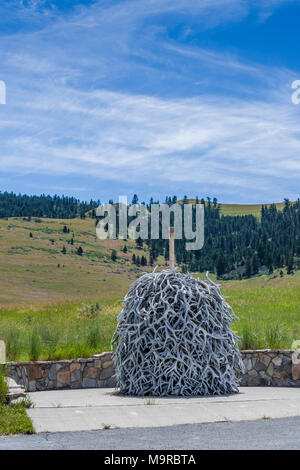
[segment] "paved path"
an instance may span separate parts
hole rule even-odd
[[[120,450],[128,450],[128,456],[132,455],[130,449],[157,450],[162,449],[166,450],[211,449],[272,449],[276,450],[283,449],[300,449],[300,418],[283,418],[285,419],[265,420],[245,422],[231,422],[187,425],[166,427],[137,429],[137,428],[75,432],[69,432],[0,438],[0,450],[9,449],[17,450],[22,449],[36,450],[53,449],[96,449],[109,451]],[[111,456],[111,452],[106,452],[105,455]]]
[[[227,396],[187,398],[160,398],[150,399],[120,396],[112,389],[92,389],[37,392],[29,394],[35,403],[36,407],[28,411],[37,432],[55,432],[99,430],[107,428],[131,428],[160,427],[181,425],[233,421],[258,420],[265,418],[280,418],[300,416],[300,388],[244,387],[240,387],[240,393]]]

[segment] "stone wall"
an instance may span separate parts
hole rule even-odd
[[[291,386],[300,387],[300,379],[298,358],[300,351],[288,350],[246,350],[242,351],[242,355],[245,368],[245,373],[242,375],[240,385],[243,386]]]
[[[8,374],[16,383],[24,386],[26,391],[38,391],[54,389],[67,388],[75,389],[82,388],[115,387],[115,382],[113,377],[114,371],[111,353],[103,353],[89,358],[71,360],[53,361],[19,362],[11,362],[6,364],[8,368]]]
[[[24,386],[26,391],[36,391],[65,388],[83,388],[114,387],[116,384],[114,377],[114,368],[111,353],[107,352],[89,358],[81,359],[57,361],[17,362],[13,362],[7,363],[9,371],[9,375],[16,383]],[[242,352],[242,356],[245,367],[245,373],[241,376],[240,386],[293,386],[300,387],[300,351],[294,352],[294,350],[247,350]]]

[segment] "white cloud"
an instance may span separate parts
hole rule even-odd
[[[203,23],[203,28],[211,27],[221,21],[238,20],[248,13],[249,3],[242,0],[202,0],[192,2],[167,0],[132,0],[112,6],[110,2],[98,4],[32,33],[19,33],[3,40],[6,49],[3,53],[3,71],[8,90],[8,103],[0,117],[0,134],[2,145],[0,159],[2,172],[49,175],[86,175],[134,186],[142,181],[149,186],[154,182],[164,192],[178,184],[193,188],[210,184],[215,192],[225,194],[235,192],[254,201],[253,192],[273,196],[277,192],[279,179],[281,193],[290,197],[290,186],[299,178],[300,137],[298,133],[299,108],[291,104],[288,86],[292,72],[242,61],[238,56],[179,44],[164,35],[161,41],[161,29],[154,30],[150,19],[160,14],[196,15]]]
[[[12,138],[3,145],[2,152],[11,157],[2,159],[1,168],[5,171],[16,169],[37,172],[93,174],[116,180],[136,182],[150,175],[163,182],[203,183],[209,178],[218,185],[255,188],[257,176],[275,176],[279,178],[300,177],[299,157],[300,153],[300,138],[297,134],[298,128],[298,108],[291,104],[255,102],[249,103],[236,99],[221,101],[212,97],[197,97],[190,99],[165,99],[103,91],[99,92],[79,92],[65,89],[51,97],[51,102],[41,102],[38,96],[23,111],[29,110],[27,128],[18,131],[19,135]],[[37,119],[41,112],[41,122],[37,126]],[[287,172],[282,174],[285,160]],[[35,130],[28,136],[28,128]],[[14,125],[11,130],[16,134]],[[287,169],[293,170],[292,176]]]

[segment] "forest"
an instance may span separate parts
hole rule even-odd
[[[197,196],[193,203],[203,203],[205,208],[204,245],[201,250],[189,251],[185,249],[185,239],[175,241],[175,248],[176,260],[183,272],[201,272],[206,271],[215,272],[220,279],[237,279],[248,278],[263,272],[272,273],[274,269],[286,268],[288,275],[300,268],[300,200],[292,202],[285,198],[283,210],[278,210],[275,204],[262,205],[260,218],[253,215],[240,215],[236,216],[224,215],[220,213],[221,204],[215,198],[199,199]],[[73,197],[44,195],[38,196],[19,195],[12,193],[0,192],[0,218],[15,217],[41,217],[61,219],[71,219],[77,217],[90,217],[97,220],[95,208],[99,205],[100,201],[83,202]],[[138,239],[136,242],[139,249],[146,248],[149,254],[148,259],[144,256],[132,258],[133,263],[154,265],[157,257],[163,255],[167,263],[169,256],[169,245],[168,240],[146,240]],[[178,201],[176,196],[167,196],[164,202],[171,205]],[[160,202],[150,198],[149,203],[141,202],[150,210],[151,204]],[[138,195],[133,195],[132,204],[138,204]],[[183,205],[189,201],[186,196],[180,201]]]

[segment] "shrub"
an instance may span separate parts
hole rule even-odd
[[[78,308],[79,312],[79,319],[84,320],[91,320],[96,319],[98,315],[101,310],[101,305],[97,302],[94,304],[86,304],[82,305]]]

